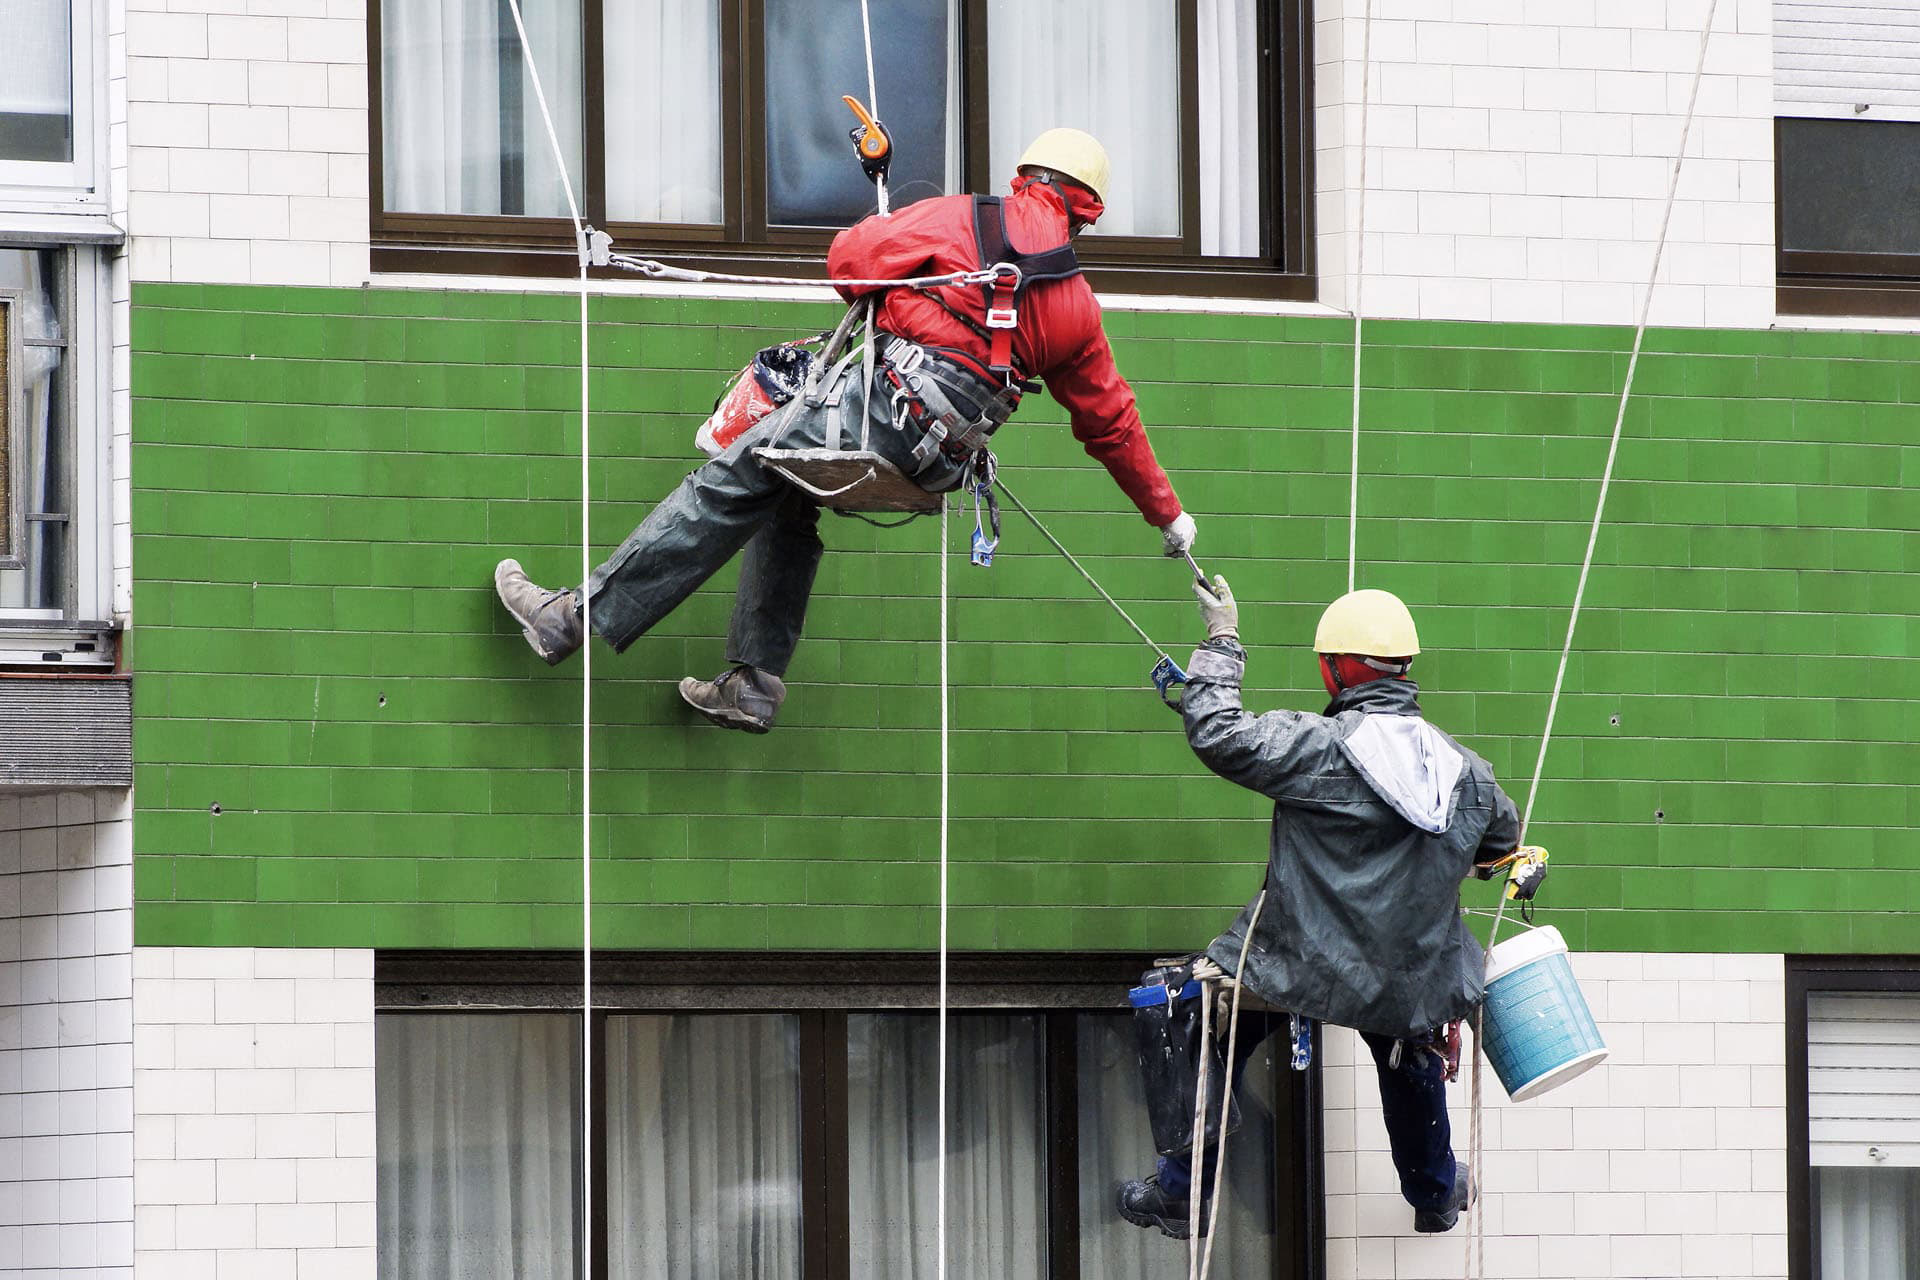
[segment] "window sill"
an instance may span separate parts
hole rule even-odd
[[[126,241],[126,233],[105,210],[36,210],[0,209],[0,242],[15,244],[58,245],[84,244],[118,246]]]
[[[116,631],[113,623],[0,616],[0,668],[29,668],[54,674],[66,670],[95,675],[115,669],[117,656]]]
[[[1777,276],[1776,309],[1781,316],[1886,317],[1920,318],[1920,280],[1860,277],[1788,275]]]

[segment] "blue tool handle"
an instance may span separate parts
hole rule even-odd
[[[1188,674],[1169,656],[1163,655],[1151,670],[1150,677],[1164,703],[1176,711],[1180,709],[1180,695],[1169,692],[1177,687],[1182,687],[1188,682]]]

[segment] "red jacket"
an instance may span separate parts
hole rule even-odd
[[[1034,284],[1021,297],[1013,345],[1016,364],[1028,376],[1040,378],[1069,413],[1073,432],[1089,454],[1102,463],[1150,524],[1163,527],[1182,512],[1179,502],[1146,437],[1131,388],[1117,370],[1092,289],[1083,275]],[[970,195],[924,199],[884,218],[870,217],[836,235],[828,254],[828,269],[833,277],[878,279],[940,274],[980,267]],[[967,352],[986,364],[987,343],[921,291],[896,287],[883,294],[876,319],[879,327],[908,339]],[[1040,251],[1068,242],[1068,212],[1062,196],[1050,185],[1020,178],[1003,204],[1008,240],[1022,252]],[[984,325],[986,300],[979,285],[954,285],[940,290],[948,304]],[[842,287],[838,290],[849,302],[872,290]],[[1080,209],[1077,191],[1075,214],[1098,216],[1099,206]]]

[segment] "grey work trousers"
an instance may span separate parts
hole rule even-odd
[[[665,617],[742,548],[746,549],[728,634],[727,661],[783,676],[798,643],[823,546],[818,530],[820,504],[752,455],[754,447],[820,448],[837,435],[839,448],[859,448],[861,414],[869,405],[857,365],[842,375],[840,408],[808,406],[799,396],[742,435],[727,451],[691,472],[592,574],[586,587],[592,627],[619,652]],[[873,397],[870,446],[931,492],[949,492],[963,479],[960,467],[939,453],[918,476],[910,453],[919,433],[893,427],[883,400]]]

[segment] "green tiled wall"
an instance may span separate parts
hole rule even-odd
[[[488,579],[496,557],[517,553],[539,581],[570,581],[579,564],[575,301],[507,293],[153,285],[136,288],[133,350],[138,942],[145,944],[564,946],[578,942],[581,665],[541,666],[497,609]],[[1545,914],[1578,946],[1597,949],[1920,951],[1920,500],[1920,338],[1852,333],[1675,331],[1650,334],[1534,829],[1556,854]],[[615,947],[924,947],[936,937],[936,521],[888,532],[829,518],[829,551],[779,731],[756,739],[691,723],[672,684],[721,667],[731,570],[621,658],[595,653],[596,940]],[[1151,657],[1016,514],[990,572],[965,567],[966,519],[953,521],[953,944],[965,948],[1187,948],[1203,943],[1258,886],[1267,804],[1203,773],[1144,682]],[[1518,795],[1531,769],[1624,367],[1626,330],[1387,321],[1367,326],[1360,581],[1399,591],[1421,619],[1428,712],[1487,756]],[[1254,705],[1321,706],[1307,641],[1318,608],[1345,585],[1350,332],[1340,320],[1116,312],[1109,327],[1164,462],[1200,524],[1202,561],[1231,577],[1242,601]],[[693,463],[692,433],[722,380],[758,345],[822,326],[820,307],[626,298],[597,300],[592,544],[603,555]],[[1199,632],[1182,574],[1039,397],[1001,436],[1008,478],[1163,643],[1183,654]]]

